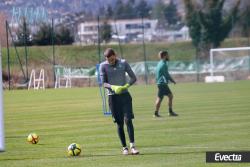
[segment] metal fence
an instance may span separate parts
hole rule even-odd
[[[196,50],[192,43],[189,33],[188,27],[182,23],[177,25],[173,28],[165,28],[161,27],[158,20],[148,17],[140,17],[133,19],[119,19],[112,17],[109,18],[101,16],[90,19],[79,19],[75,22],[59,22],[60,19],[47,18],[43,23],[46,23],[50,29],[48,36],[49,45],[45,46],[39,46],[29,43],[33,40],[33,35],[41,29],[41,24],[34,24],[34,22],[25,21],[27,18],[17,24],[6,21],[6,31],[7,45],[3,52],[3,76],[5,88],[27,88],[32,68],[40,72],[40,69],[45,69],[45,86],[52,88],[56,86],[57,76],[57,67],[66,67],[72,69],[89,69],[104,60],[102,54],[106,47],[110,47],[114,48],[120,58],[125,58],[131,65],[136,72],[138,79],[138,84],[154,84],[154,73],[152,72],[158,59],[157,53],[161,50],[168,50],[171,56],[170,67],[170,71],[179,82],[203,82],[206,75],[209,75],[209,71],[204,71],[208,64],[207,60],[202,60],[198,58]],[[55,32],[62,26],[67,26],[74,38],[74,42],[70,45],[56,44],[56,40]],[[222,45],[222,47],[230,47],[249,46],[249,37],[236,35],[235,30]],[[76,77],[72,79],[72,86],[97,86],[96,80],[93,76],[86,78]],[[237,79],[248,79],[250,69],[246,70],[244,77],[231,77]],[[110,31],[108,39],[104,34],[108,30]],[[23,34],[22,40],[17,34]],[[17,46],[17,39],[20,46]]]

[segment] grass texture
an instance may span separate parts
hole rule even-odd
[[[180,116],[175,118],[167,116],[167,97],[163,101],[160,113],[162,118],[153,118],[154,106],[157,91],[156,86],[150,85],[132,86],[130,90],[133,100],[134,111],[135,117],[134,121],[136,145],[141,154],[136,156],[125,156],[121,155],[121,148],[116,131],[116,127],[110,116],[105,116],[102,114],[100,94],[97,87],[87,88],[57,89],[50,89],[43,91],[24,90],[4,91],[4,110],[6,151],[0,153],[0,167],[68,167],[72,166],[101,167],[164,167],[168,166],[187,167],[200,167],[207,166],[212,167],[233,166],[249,166],[249,163],[219,164],[207,164],[205,161],[205,151],[235,151],[250,150],[250,92],[250,81],[241,81],[237,82],[207,84],[201,83],[196,83],[169,85],[174,94],[174,109]],[[66,150],[69,144],[74,142],[80,144],[82,148],[82,154],[78,157],[68,157]],[[30,144],[25,141],[30,132],[35,132],[40,136],[40,140],[38,144]]]

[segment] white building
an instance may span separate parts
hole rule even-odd
[[[181,41],[187,41],[191,40],[189,33],[189,29],[185,24],[181,29],[175,30],[168,30],[168,31],[164,29],[157,29],[155,32],[154,36],[155,40],[164,41],[172,42]]]
[[[138,37],[142,34],[143,30],[145,35],[145,39],[151,40],[150,39],[150,38],[155,32],[158,20],[142,19],[132,19],[130,20],[108,20],[107,24],[111,25],[113,34],[113,38],[117,38],[131,40]],[[98,29],[98,23],[97,21],[93,21],[87,22],[87,21],[78,24],[77,33],[81,42],[87,43],[91,42],[95,42],[97,41]],[[103,21],[100,21],[99,25],[103,25]],[[142,26],[142,25],[144,25],[144,30]]]

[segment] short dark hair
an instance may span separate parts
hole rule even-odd
[[[106,57],[109,57],[113,55],[115,55],[115,51],[111,48],[107,48],[104,53],[105,58]]]
[[[168,55],[168,51],[164,50],[166,51],[161,51],[157,54],[161,57],[159,58],[163,58],[163,57]]]

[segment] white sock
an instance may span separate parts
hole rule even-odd
[[[135,144],[134,143],[130,143],[130,148],[135,147]]]

